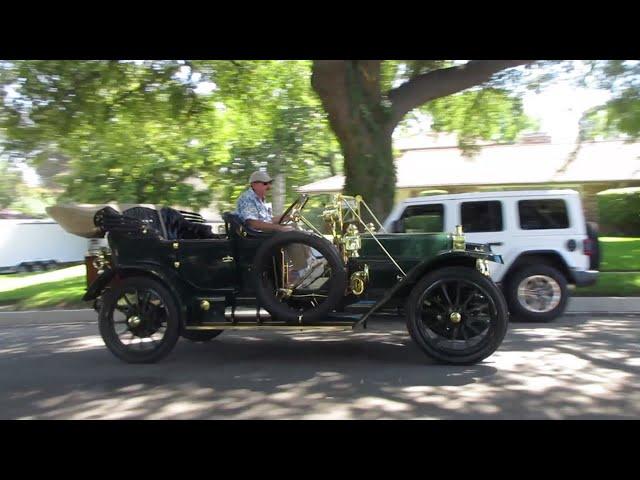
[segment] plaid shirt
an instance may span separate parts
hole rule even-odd
[[[236,213],[240,218],[242,222],[246,222],[246,220],[258,220],[271,223],[273,219],[271,207],[263,202],[253,190],[250,188],[240,195],[237,202],[237,209]]]

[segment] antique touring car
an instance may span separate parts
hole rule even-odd
[[[226,330],[249,329],[349,330],[366,327],[371,316],[382,309],[402,307],[411,337],[428,357],[449,364],[472,364],[485,359],[499,347],[507,330],[508,314],[503,296],[488,275],[488,262],[503,262],[487,245],[466,243],[460,226],[452,233],[427,234],[386,233],[362,198],[336,195],[320,209],[318,226],[304,213],[309,197],[302,195],[287,210],[282,218],[296,228],[275,234],[250,230],[234,213],[225,213],[225,226],[216,233],[196,214],[165,208],[134,207],[118,210],[107,205],[92,211],[75,207],[54,207],[48,212],[69,231],[91,238],[106,237],[109,246],[94,254],[95,279],[91,280],[83,300],[95,302],[101,336],[111,352],[128,363],[154,362],[169,354],[180,336],[196,341],[211,340]],[[379,224],[365,223],[364,215]]]

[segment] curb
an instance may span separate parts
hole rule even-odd
[[[602,313],[609,314],[623,314],[640,313],[640,297],[570,297],[565,314],[587,313],[592,314]]]

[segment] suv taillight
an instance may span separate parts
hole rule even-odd
[[[594,251],[594,246],[593,242],[595,242],[591,239],[586,239],[584,240],[583,241],[583,250],[584,254],[588,256],[592,256]]]

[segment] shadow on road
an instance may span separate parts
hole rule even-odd
[[[0,373],[0,409],[3,418],[190,418],[194,419],[221,418],[355,418],[360,419],[403,418],[630,418],[640,413],[637,317],[623,317],[614,319],[569,320],[549,325],[513,324],[500,350],[481,364],[469,367],[440,366],[430,361],[413,345],[401,323],[375,324],[371,330],[357,333],[227,332],[208,344],[195,344],[182,340],[167,359],[154,365],[130,365],[120,362],[107,351],[93,325],[4,329],[0,333],[0,358],[5,366]]]

